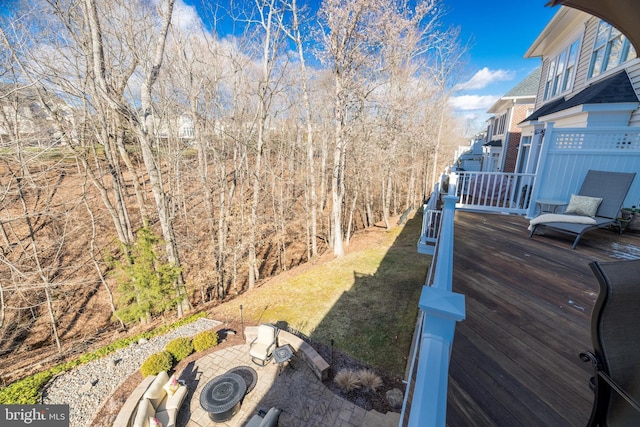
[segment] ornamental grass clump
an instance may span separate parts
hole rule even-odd
[[[208,330],[197,333],[193,338],[193,348],[197,351],[203,351],[215,346],[218,344],[218,337],[217,332]]]
[[[346,392],[350,392],[360,388],[362,384],[360,379],[357,373],[350,369],[343,369],[338,372],[335,376],[334,381],[338,386],[341,389]]]
[[[143,376],[157,375],[159,373],[163,371],[168,371],[172,368],[173,364],[173,357],[170,353],[166,351],[162,351],[151,355],[144,361],[141,367],[141,372]]]
[[[363,388],[370,391],[374,392],[378,390],[383,384],[382,379],[373,371],[369,369],[362,369],[356,372],[357,376],[358,377]]]
[[[182,337],[180,338],[176,338],[172,340],[165,346],[165,350],[172,355],[175,362],[179,362],[188,356],[194,351],[194,347],[191,338],[186,338]]]

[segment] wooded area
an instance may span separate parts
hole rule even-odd
[[[59,352],[102,331],[121,327],[132,319],[120,316],[121,304],[140,304],[147,317],[175,311],[178,316],[195,305],[226,298],[254,287],[259,279],[308,261],[327,249],[339,257],[355,231],[382,222],[388,227],[393,216],[420,205],[455,147],[461,144],[461,132],[447,103],[463,53],[456,30],[441,26],[442,5],[437,1],[325,0],[318,11],[292,0],[258,0],[221,7],[206,2],[195,17],[194,10],[175,0],[135,2],[124,0],[24,0],[7,16],[0,17],[0,244],[0,354],[15,354],[55,346]],[[152,288],[168,298],[160,305],[145,305],[145,292]],[[145,275],[133,267],[147,265]]]

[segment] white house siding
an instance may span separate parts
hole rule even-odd
[[[571,93],[572,95],[584,89],[587,85],[587,77],[590,65],[592,52],[594,44],[596,30],[598,25],[599,19],[595,18],[590,18],[585,24],[585,29],[580,50],[580,52],[573,89]]]
[[[572,11],[572,15],[566,24],[568,26],[560,32],[562,35],[553,40],[546,40],[547,46],[546,45],[543,54],[543,67],[537,93],[535,109],[537,109],[549,101],[560,97],[572,95],[586,86],[586,76],[588,71],[595,30],[599,21],[582,12]],[[576,73],[571,91],[563,93],[556,97],[543,100],[546,80],[548,75],[550,62],[572,43],[579,39],[580,41],[578,63],[576,69]],[[594,29],[592,29],[589,40],[584,33],[585,26],[590,27],[584,23],[592,21],[595,21]]]
[[[537,90],[534,110],[538,109],[544,104],[543,100],[546,80],[548,73],[550,62],[550,58],[543,58],[542,63],[542,68],[541,75]]]

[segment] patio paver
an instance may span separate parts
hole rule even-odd
[[[177,425],[188,427],[229,427],[244,426],[260,409],[265,411],[274,406],[282,409],[279,425],[291,427],[302,426],[308,427],[315,426],[377,426],[382,427],[398,426],[399,413],[380,414],[375,411],[367,411],[331,392],[314,374],[304,361],[296,357],[292,360],[292,366],[286,367],[278,376],[278,364],[270,363],[263,367],[253,364],[249,356],[249,346],[245,344],[226,348],[203,357],[193,362],[184,369],[180,376],[192,376],[196,385],[195,390],[190,389],[178,416]],[[199,404],[200,393],[206,383],[215,377],[223,374],[232,368],[243,365],[250,366],[256,370],[258,378],[255,388],[245,396],[240,411],[230,420],[220,423],[213,422]]]

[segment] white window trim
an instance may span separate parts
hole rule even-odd
[[[575,82],[581,46],[581,37],[578,37],[565,47],[549,61],[544,82],[543,101],[549,100],[570,92],[573,88]],[[565,79],[569,76],[567,74],[570,67],[573,71],[567,86],[563,89]],[[569,63],[571,50],[575,45],[575,52],[573,64]],[[564,54],[564,57],[561,65],[559,66],[559,60]],[[557,75],[557,70],[561,67],[561,75]],[[558,79],[555,83],[554,80],[557,77]]]
[[[621,33],[619,35],[622,40],[622,47],[620,53],[619,63],[609,67],[609,58],[610,60],[612,41],[619,36],[611,38],[611,31],[616,28],[604,20],[600,20],[596,29],[594,37],[594,45],[591,52],[589,63],[589,67],[587,75],[587,80],[589,80],[609,74],[635,58],[635,55],[628,54],[633,50],[633,47],[625,35]],[[610,28],[607,29],[607,38],[603,46],[596,46],[598,34],[602,25],[606,25]],[[599,73],[594,75],[595,63],[595,56],[596,50],[599,50],[603,48],[603,61],[600,67]]]

